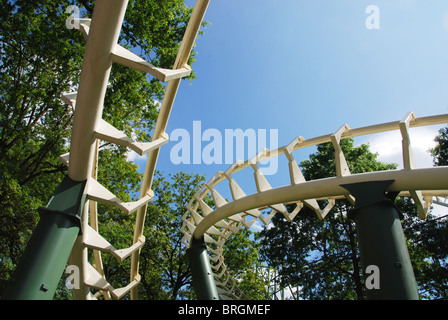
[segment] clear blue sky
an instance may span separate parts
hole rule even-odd
[[[186,129],[193,136],[193,121],[201,121],[202,131],[211,128],[216,129],[224,135],[225,129],[272,129],[278,129],[278,146],[284,146],[298,136],[309,138],[331,133],[345,123],[354,128],[402,119],[408,111],[414,111],[417,117],[448,113],[448,1],[444,0],[340,0],[336,1],[322,0],[211,0],[205,18],[210,23],[196,42],[197,60],[193,67],[198,78],[191,83],[183,81],[175,101],[167,130],[168,135],[178,128]],[[162,147],[157,168],[165,173],[184,172],[207,174],[207,181],[217,172],[226,170],[230,165],[180,164],[175,166],[170,160],[170,151],[178,142],[172,141]],[[370,5],[377,5],[380,15],[380,29],[367,29],[365,23],[369,16],[365,9]],[[388,136],[383,141],[372,140],[372,148],[386,159],[395,148],[387,144]],[[430,142],[438,128],[418,132],[422,144]],[[187,0],[187,5],[194,5],[195,1]],[[429,146],[419,146],[424,152]]]

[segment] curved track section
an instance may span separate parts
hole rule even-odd
[[[77,19],[77,24],[87,40],[78,91],[63,94],[63,100],[74,108],[74,120],[71,140],[70,153],[61,156],[61,160],[68,166],[68,176],[75,181],[87,181],[87,200],[83,212],[83,234],[79,236],[72,251],[69,262],[79,267],[82,279],[79,289],[73,289],[74,299],[92,299],[102,295],[107,299],[113,298],[118,299],[130,292],[132,300],[137,298],[137,286],[140,280],[139,269],[139,253],[145,241],[143,232],[147,203],[154,197],[151,187],[160,147],[168,142],[168,136],[165,132],[169,117],[181,79],[191,73],[191,69],[187,64],[188,59],[208,5],[209,0],[198,0],[195,6],[180,47],[173,69],[164,69],[153,66],[138,56],[118,44],[118,40],[128,1],[124,0],[97,0],[95,6],[92,19]],[[141,142],[135,141],[102,119],[103,105],[111,68],[115,62],[150,74],[159,80],[168,83],[153,135],[153,140],[149,142]],[[97,181],[98,153],[98,140],[102,140],[130,148],[141,155],[148,154],[147,161],[142,181],[139,200],[132,202],[123,202]],[[99,234],[96,204],[98,202],[118,207],[126,213],[136,212],[136,217],[133,243],[129,248],[117,249]],[[105,278],[101,252],[108,252],[121,261],[126,258],[131,257],[130,282],[120,288],[113,288]],[[88,249],[93,249],[94,263],[90,263],[88,257]]]
[[[224,262],[223,247],[231,233],[236,233],[244,226],[250,228],[258,219],[266,226],[276,213],[282,213],[290,223],[305,205],[314,210],[320,219],[324,219],[338,198],[345,198],[354,203],[354,197],[339,185],[368,181],[395,180],[387,190],[400,192],[400,196],[411,196],[417,206],[420,218],[425,219],[434,197],[446,197],[448,193],[448,166],[424,168],[416,168],[412,151],[409,128],[448,123],[448,114],[418,118],[411,112],[399,121],[352,129],[346,124],[333,133],[307,140],[302,137],[297,137],[289,144],[275,150],[263,149],[253,158],[245,162],[237,161],[224,172],[219,172],[199,189],[186,207],[186,211],[182,218],[183,225],[180,231],[184,234],[183,241],[187,247],[193,238],[198,239],[204,237],[211,262],[217,289],[222,299],[243,299],[247,298],[232,278]],[[403,169],[359,174],[351,174],[341,147],[342,139],[383,132],[392,130],[400,130],[402,138]],[[332,142],[335,152],[336,176],[312,181],[306,181],[293,155],[292,151],[328,142]],[[283,187],[273,188],[258,166],[259,161],[282,155],[287,157],[290,180]],[[236,181],[233,174],[248,167],[252,168],[257,192],[247,195]],[[227,183],[232,198],[229,202],[218,192],[217,187],[220,183]],[[204,201],[209,196],[214,202],[214,210]],[[285,204],[296,204],[295,209],[289,213]],[[271,209],[269,214],[261,213],[262,209]]]

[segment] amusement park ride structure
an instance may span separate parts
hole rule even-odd
[[[147,205],[153,198],[152,183],[160,147],[167,143],[169,138],[165,130],[182,77],[188,76],[191,70],[187,62],[210,0],[197,0],[172,70],[155,67],[117,43],[128,1],[124,0],[96,0],[92,19],[78,19],[77,24],[87,40],[78,91],[64,94],[62,99],[75,108],[70,153],[61,156],[61,160],[68,166],[68,174],[46,207],[40,209],[41,218],[17,269],[7,299],[52,299],[67,262],[79,268],[81,277],[79,287],[72,289],[74,299],[94,299],[102,296],[106,299],[120,299],[130,292],[130,299],[138,299],[137,286],[140,280],[139,269],[139,255],[145,240],[143,233]],[[412,113],[408,113],[403,120],[353,129],[346,125],[327,135],[310,139],[298,137],[287,145],[274,150],[263,149],[253,158],[244,162],[238,160],[224,172],[219,172],[198,190],[186,209],[181,230],[190,261],[194,288],[199,299],[247,299],[230,275],[223,258],[223,246],[231,233],[237,233],[243,226],[250,227],[258,219],[266,225],[277,212],[282,214],[291,222],[303,206],[311,207],[320,219],[324,219],[335,203],[336,199],[345,198],[352,202],[356,208],[348,215],[355,221],[363,266],[377,265],[381,271],[381,289],[368,291],[368,297],[374,299],[418,299],[418,293],[400,222],[400,214],[392,202],[396,196],[411,196],[418,208],[420,218],[425,219],[434,197],[448,197],[448,167],[415,168],[409,132],[414,127],[448,123],[448,114],[418,118]],[[113,62],[150,74],[167,85],[151,142],[136,142],[102,119],[104,98]],[[98,139],[130,148],[140,154],[148,154],[138,201],[124,203],[97,181]],[[402,137],[403,169],[359,174],[351,174],[341,147],[342,139],[399,129]],[[136,212],[133,242],[129,248],[117,249],[99,234],[96,202],[115,206],[127,213]],[[293,155],[293,151],[331,141],[335,150],[336,176],[306,182]],[[109,253],[121,260],[131,257],[130,282],[122,288],[114,288],[105,278],[101,252]],[[260,161],[285,155],[287,159],[290,179],[283,187],[273,188],[258,166]],[[257,192],[247,195],[233,177],[235,173],[246,168],[252,168]],[[228,183],[232,201],[226,200],[215,188],[222,182]],[[214,209],[204,202],[204,198],[208,195],[213,199]],[[93,251],[93,265],[89,260],[88,249]],[[296,204],[290,213],[285,204]],[[272,210],[268,215],[260,213],[264,209]]]

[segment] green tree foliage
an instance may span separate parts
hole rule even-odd
[[[185,212],[185,208],[195,193],[202,185],[204,181],[204,177],[197,175],[191,175],[181,172],[172,175],[170,180],[165,179],[159,174],[153,188],[156,199],[149,205],[147,213],[145,234],[147,245],[143,248],[141,262],[143,285],[141,286],[142,298],[153,299],[187,299],[193,296],[190,286],[191,282],[190,270],[185,248],[181,241],[183,234],[179,231],[183,223],[181,219]]]
[[[204,178],[198,175],[191,175],[181,172],[167,178],[164,177],[157,171],[153,186],[155,196],[154,200],[148,204],[144,233],[146,240],[145,244],[142,248],[140,256],[140,269],[141,281],[139,287],[139,298],[154,300],[183,299],[190,298],[194,296],[190,288],[191,278],[188,262],[185,252],[185,248],[181,241],[183,235],[179,232],[182,222],[180,218],[185,213],[185,207],[203,182]],[[100,223],[101,233],[117,248],[129,246],[132,242],[133,232],[133,220],[123,216],[120,221],[119,214],[113,219],[103,217]],[[127,259],[120,263],[113,257],[109,255],[103,255],[106,278],[114,285],[121,286],[128,281],[130,261]]]
[[[140,255],[140,267],[141,281],[139,287],[139,299],[160,300],[189,299],[195,298],[195,294],[191,285],[191,274],[185,248],[181,241],[184,234],[179,231],[183,223],[180,218],[185,212],[185,208],[195,193],[202,185],[205,179],[201,176],[180,172],[165,178],[160,172],[156,171],[156,178],[153,184],[155,198],[148,206],[144,234],[146,241]],[[258,261],[258,244],[250,239],[251,231],[244,228],[226,242],[224,253],[226,264],[231,271],[233,278],[239,281],[242,289],[250,299],[267,299],[265,283],[257,276],[253,269]],[[132,242],[133,230],[132,220],[128,219],[124,214],[118,211],[113,219],[104,215],[100,224],[101,233],[117,248],[129,246]],[[118,263],[115,258],[109,255],[103,254],[106,276],[112,285],[120,286],[128,281],[129,260]],[[210,205],[213,200],[205,198]],[[63,283],[60,290],[64,290]]]
[[[397,205],[404,214],[404,218],[402,221],[403,229],[407,240],[408,248],[421,299],[448,299],[448,246],[446,240],[448,236],[448,220],[446,215],[436,216],[430,213],[426,219],[422,220],[418,218],[418,213],[412,199],[408,198],[398,198]]]
[[[416,235],[414,247],[424,246],[427,253],[425,260],[426,264],[422,265],[421,272],[417,273],[420,286],[420,293],[423,297],[431,299],[448,299],[448,248],[446,239],[448,239],[448,219],[446,214],[439,217],[429,216],[426,221],[417,221],[414,225],[410,225],[405,231],[411,232]],[[448,126],[439,130],[439,134],[435,138],[436,146],[430,150],[433,157],[434,166],[443,166],[448,165]],[[446,207],[444,212],[448,213],[448,209]]]
[[[348,200],[339,200],[324,220],[320,221],[312,210],[305,207],[291,224],[278,214],[273,219],[273,227],[262,231],[259,236],[261,243],[260,253],[267,263],[279,270],[283,289],[290,285],[299,288],[298,299],[365,299],[363,270],[362,272],[354,222],[346,217],[352,205]],[[404,215],[403,225],[408,244],[410,254],[422,298],[437,298],[446,297],[446,246],[442,240],[446,235],[446,223],[430,215],[427,221],[419,221],[416,207],[410,198],[399,198],[397,204]],[[351,173],[357,173],[395,169],[396,164],[385,164],[377,161],[377,155],[370,152],[368,145],[355,146],[352,139],[344,139],[341,143]],[[317,146],[317,153],[310,155],[309,159],[301,162],[302,171],[307,180],[319,179],[336,175],[333,144],[328,143]]]
[[[270,298],[267,288],[268,283],[258,274],[256,267],[261,263],[260,258],[258,253],[260,245],[257,241],[253,240],[254,232],[246,228],[242,228],[237,234],[233,235],[226,241],[223,252],[224,261],[233,279],[238,282],[238,286],[249,299],[258,300],[262,300]]]
[[[0,222],[0,279],[2,283],[10,277],[38,220],[37,208],[46,205],[68,169],[58,160],[59,155],[68,152],[73,110],[61,101],[61,93],[77,89],[85,45],[85,41],[80,31],[66,28],[66,21],[70,14],[65,11],[70,4],[80,7],[80,17],[91,17],[95,1],[79,0],[0,0],[0,120]],[[156,66],[167,68],[172,67],[192,10],[186,6],[183,0],[130,0],[119,41],[121,45],[131,49]],[[163,99],[165,85],[141,72],[115,64],[111,70],[110,84],[105,97],[103,118],[119,129],[143,141],[148,141],[157,116],[156,100]],[[135,191],[140,178],[135,166],[126,158],[127,150],[104,142],[100,147],[100,165],[99,180],[124,200]],[[120,228],[126,228],[119,213],[101,208],[100,212],[115,219],[110,222]],[[188,63],[194,63],[194,50]],[[193,73],[188,79],[195,78]]]
[[[432,149],[430,151],[433,157],[434,164],[435,166],[439,166],[448,165],[448,127],[446,127],[439,130],[439,134],[435,137],[434,141],[436,142],[436,146]]]
[[[60,101],[60,92],[69,90],[79,73],[84,41],[79,33],[70,32],[65,27],[64,5],[59,1],[7,1],[1,0],[0,12],[0,95],[2,102],[0,106],[0,164],[1,168],[0,191],[0,235],[2,245],[0,251],[1,269],[1,278],[8,279],[23,250],[23,245],[28,238],[38,218],[36,209],[46,204],[66,169],[58,160],[58,156],[66,151],[65,142],[68,137],[71,118],[70,108]]]

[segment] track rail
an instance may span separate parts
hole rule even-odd
[[[353,129],[346,125],[341,126],[338,130],[330,134],[306,140],[299,136],[287,145],[274,150],[263,149],[254,157],[244,162],[239,160],[234,163],[224,172],[219,172],[199,189],[186,207],[186,211],[182,218],[183,224],[181,231],[184,235],[183,241],[188,248],[192,240],[204,237],[212,264],[216,284],[221,298],[231,298],[242,299],[247,298],[231,277],[224,262],[223,247],[231,233],[237,233],[243,226],[250,227],[258,220],[267,225],[276,213],[282,213],[290,223],[305,205],[314,210],[320,219],[324,219],[335,203],[336,199],[345,198],[353,203],[355,199],[341,184],[386,180],[394,180],[387,191],[399,191],[401,196],[411,196],[416,204],[421,220],[426,218],[434,197],[448,195],[448,166],[424,168],[416,168],[414,161],[409,132],[409,128],[448,123],[448,114],[417,118],[411,111],[402,120]],[[403,169],[357,174],[351,174],[341,147],[341,140],[349,138],[383,132],[392,130],[400,130],[402,138]],[[333,144],[335,151],[336,176],[312,181],[306,181],[293,155],[292,151],[329,142]],[[258,166],[258,162],[281,155],[287,156],[290,181],[287,181],[283,187],[273,188]],[[257,193],[247,195],[233,177],[235,173],[248,167],[252,167]],[[224,181],[228,184],[233,200],[227,201],[217,190],[217,186]],[[214,201],[214,210],[203,199],[209,195]],[[292,212],[288,212],[286,204],[296,203],[296,207]],[[272,209],[269,214],[261,214],[260,209]],[[319,200],[326,200],[324,208],[319,205]]]
[[[124,0],[96,0],[92,19],[77,19],[77,23],[87,42],[78,91],[74,92],[64,93],[62,99],[75,109],[71,141],[70,152],[61,156],[61,160],[68,166],[68,176],[75,181],[87,181],[87,200],[83,212],[83,234],[79,236],[68,263],[77,265],[82,275],[82,280],[79,289],[73,289],[74,299],[91,299],[103,295],[106,299],[113,298],[119,299],[131,291],[131,299],[138,299],[137,286],[140,280],[138,261],[141,249],[145,241],[143,231],[147,205],[153,198],[151,187],[160,147],[168,142],[169,138],[165,131],[181,79],[191,73],[191,69],[187,62],[210,0],[197,0],[180,47],[172,70],[155,67],[133,53],[117,44],[128,1]],[[141,142],[135,141],[102,119],[103,105],[111,68],[115,62],[150,74],[159,80],[168,82],[153,134],[153,140],[149,142]],[[102,140],[130,148],[141,155],[148,154],[147,161],[141,185],[139,200],[132,202],[123,202],[97,181],[98,159],[98,140]],[[99,234],[98,223],[97,202],[115,206],[127,213],[136,212],[133,242],[129,248],[117,249]],[[121,288],[113,288],[105,278],[101,252],[108,252],[120,260],[131,258],[130,282]],[[87,249],[93,249],[94,257],[93,266],[88,260]],[[91,291],[92,288],[98,291],[94,295]]]
[[[152,65],[118,44],[118,40],[128,1],[124,0],[97,0],[92,19],[78,19],[80,29],[87,41],[78,92],[65,93],[62,99],[75,108],[70,153],[61,156],[61,160],[67,165],[69,177],[76,181],[87,181],[87,200],[83,212],[83,233],[76,242],[69,261],[78,266],[82,274],[81,287],[72,291],[75,299],[92,299],[102,295],[107,299],[113,298],[118,299],[131,292],[131,299],[138,299],[137,286],[140,280],[139,269],[140,251],[145,242],[143,234],[147,205],[153,198],[152,184],[160,148],[170,140],[165,131],[181,79],[192,72],[187,62],[210,0],[197,0],[172,70],[160,68]],[[230,233],[237,233],[243,226],[250,227],[258,219],[266,225],[278,211],[291,222],[304,205],[313,209],[320,219],[324,219],[335,203],[335,199],[346,198],[351,201],[356,200],[340,185],[355,182],[392,179],[396,181],[388,189],[412,197],[418,207],[420,219],[426,218],[433,196],[448,196],[448,167],[426,168],[415,168],[409,133],[411,127],[448,123],[448,115],[417,118],[413,113],[409,113],[402,120],[355,129],[345,125],[333,133],[312,139],[296,138],[289,144],[275,150],[263,149],[252,159],[245,162],[237,161],[224,172],[219,172],[199,190],[190,202],[182,219],[184,223],[180,231],[184,234],[183,242],[188,246],[193,237],[197,239],[204,237],[207,243],[213,244],[214,248],[208,247],[215,280],[222,298],[245,298],[225,266],[222,249]],[[102,119],[103,105],[111,68],[115,62],[150,74],[160,80],[168,82],[161,108],[156,123],[152,142],[136,142]],[[130,148],[140,154],[148,154],[138,200],[133,202],[123,202],[97,181],[98,161],[98,140],[103,140]],[[398,129],[402,133],[403,170],[397,170],[351,175],[339,142],[346,138],[382,132]],[[98,226],[97,202],[115,206],[127,213],[136,212],[133,242],[129,248],[117,249],[101,236]],[[330,141],[335,148],[336,176],[314,181],[305,181],[292,151]],[[121,288],[113,288],[105,277],[101,252],[109,253],[121,260],[131,257],[130,281]],[[284,154],[287,158],[291,178],[283,187],[273,189],[257,165],[261,161]],[[253,169],[257,192],[248,196],[234,179],[233,174],[249,167]],[[228,183],[233,200],[228,202],[216,191],[216,186],[224,180]],[[214,210],[203,201],[206,195],[211,195],[215,205]],[[291,213],[286,210],[286,203],[297,203],[296,207]],[[94,264],[89,263],[87,251],[91,249],[94,254]],[[260,210],[271,207],[271,214],[263,215]],[[326,200],[326,204],[322,209],[319,200]]]

